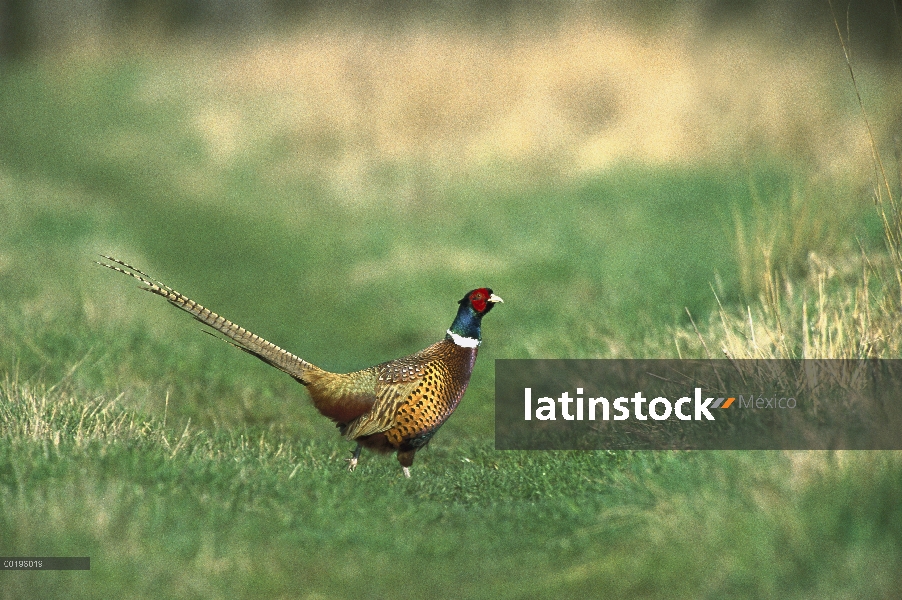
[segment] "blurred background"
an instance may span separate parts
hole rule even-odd
[[[491,316],[498,357],[671,356],[681,351],[673,332],[689,325],[690,313],[705,322],[717,308],[756,305],[773,270],[791,288],[815,272],[858,273],[861,250],[883,249],[885,236],[874,203],[875,149],[892,169],[899,159],[902,114],[898,2],[869,0],[831,8],[820,1],[575,2],[319,2],[200,0],[190,2],[1,0],[0,27],[0,301],[6,302],[8,363],[33,372],[64,372],[90,349],[110,346],[107,336],[142,323],[152,340],[175,339],[199,356],[241,360],[195,336],[184,336],[185,319],[89,263],[99,253],[109,253],[146,270],[223,315],[329,369],[354,369],[423,347],[445,328],[463,291],[489,284],[508,302]],[[45,349],[39,341],[54,320],[67,341]],[[864,103],[859,106],[836,26],[845,39]]]
[[[0,598],[56,596],[63,587],[85,597],[270,597],[574,597],[654,597],[660,589],[677,597],[898,597],[902,561],[899,453],[503,452],[494,450],[493,359],[645,357],[898,358],[902,352],[902,213],[898,209],[902,155],[902,7],[894,0],[858,0],[834,5],[818,0],[332,2],[277,0],[0,0],[0,555],[92,555],[90,577],[25,573],[5,579]],[[350,446],[311,408],[301,387],[282,373],[198,332],[200,325],[126,278],[91,263],[102,252],[131,263],[242,326],[326,369],[351,371],[416,351],[443,336],[465,291],[487,284],[506,300],[483,323],[484,342],[467,396],[404,481],[393,458],[367,455],[352,477],[343,469]]]

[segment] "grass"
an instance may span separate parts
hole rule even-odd
[[[564,177],[548,164],[568,161],[547,148],[453,164],[431,185],[445,152],[423,152],[423,136],[402,134],[399,153],[356,169],[347,137],[368,132],[361,117],[313,142],[296,137],[309,125],[246,118],[253,106],[279,106],[278,77],[251,78],[241,51],[218,62],[197,50],[195,71],[166,56],[21,65],[0,75],[0,419],[0,555],[89,555],[91,572],[3,572],[0,597],[189,597],[570,597],[892,597],[902,585],[902,459],[898,453],[657,452],[500,452],[493,449],[492,362],[493,358],[715,356],[900,357],[898,264],[884,252],[882,221],[868,202],[856,203],[856,174],[811,177],[806,169],[768,153],[751,152],[744,161],[715,161],[704,151],[663,167],[609,166],[600,175]],[[490,285],[507,301],[486,319],[480,360],[465,400],[404,480],[394,459],[366,454],[353,476],[343,469],[350,447],[306,402],[305,392],[288,377],[198,332],[192,321],[123,278],[89,263],[100,251],[126,259],[218,312],[327,369],[349,370],[412,352],[432,342],[450,323],[456,299],[476,282]],[[423,52],[377,41],[394,62],[441,73],[441,65],[417,62]],[[380,105],[394,124],[421,101],[395,97]],[[224,92],[237,71],[261,86],[244,95]],[[530,64],[546,64],[551,54],[535,41],[522,44]],[[316,170],[303,166],[311,143],[327,148]],[[639,109],[621,117],[616,132],[649,117]],[[288,52],[279,68],[303,70],[304,61]],[[501,62],[493,66],[502,82],[517,80]],[[328,123],[337,103],[308,118]],[[451,135],[446,147],[480,147]],[[591,134],[566,140],[591,150]],[[479,110],[505,117],[501,101]],[[352,77],[338,78],[339,98]]]
[[[385,597],[399,592],[422,596],[513,597],[597,592],[600,585],[609,596],[658,596],[664,588],[675,597],[850,596],[889,597],[898,583],[900,521],[896,499],[902,476],[898,454],[724,453],[494,452],[486,442],[445,440],[419,465],[415,479],[403,480],[389,461],[369,461],[352,477],[343,471],[328,439],[302,441],[255,427],[228,430],[174,429],[153,418],[146,420],[105,401],[83,401],[62,391],[28,390],[7,381],[1,422],[9,443],[3,447],[2,470],[4,549],[35,554],[90,554],[91,573],[5,573],[5,596],[53,595],[63,585],[86,597],[108,596],[124,589],[137,596],[203,597],[301,595],[307,597]]]

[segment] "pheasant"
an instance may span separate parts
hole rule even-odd
[[[189,313],[197,320],[226,336],[229,343],[289,375],[306,387],[314,405],[321,414],[332,420],[347,440],[357,442],[347,467],[352,472],[356,467],[363,447],[382,453],[396,452],[405,477],[410,477],[410,470],[416,452],[427,445],[438,429],[456,409],[468,385],[481,341],[481,320],[501,299],[488,288],[473,289],[462,298],[455,318],[442,340],[414,354],[347,374],[333,373],[322,369],[271,343],[222,317],[132,266],[112,257],[100,255],[114,264],[98,264],[132,277],[145,284],[140,288],[166,298],[173,305]]]

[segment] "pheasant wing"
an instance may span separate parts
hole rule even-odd
[[[380,380],[376,388],[376,399],[371,409],[350,423],[344,433],[346,439],[351,440],[388,430],[396,424],[396,416],[399,408],[417,388],[420,382],[420,378],[397,381],[386,381],[385,375],[380,375]]]

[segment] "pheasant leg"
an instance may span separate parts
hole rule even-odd
[[[362,449],[362,445],[358,443],[356,447],[352,453],[352,458],[346,459],[349,464],[347,469],[352,473],[356,468],[360,454]]]

